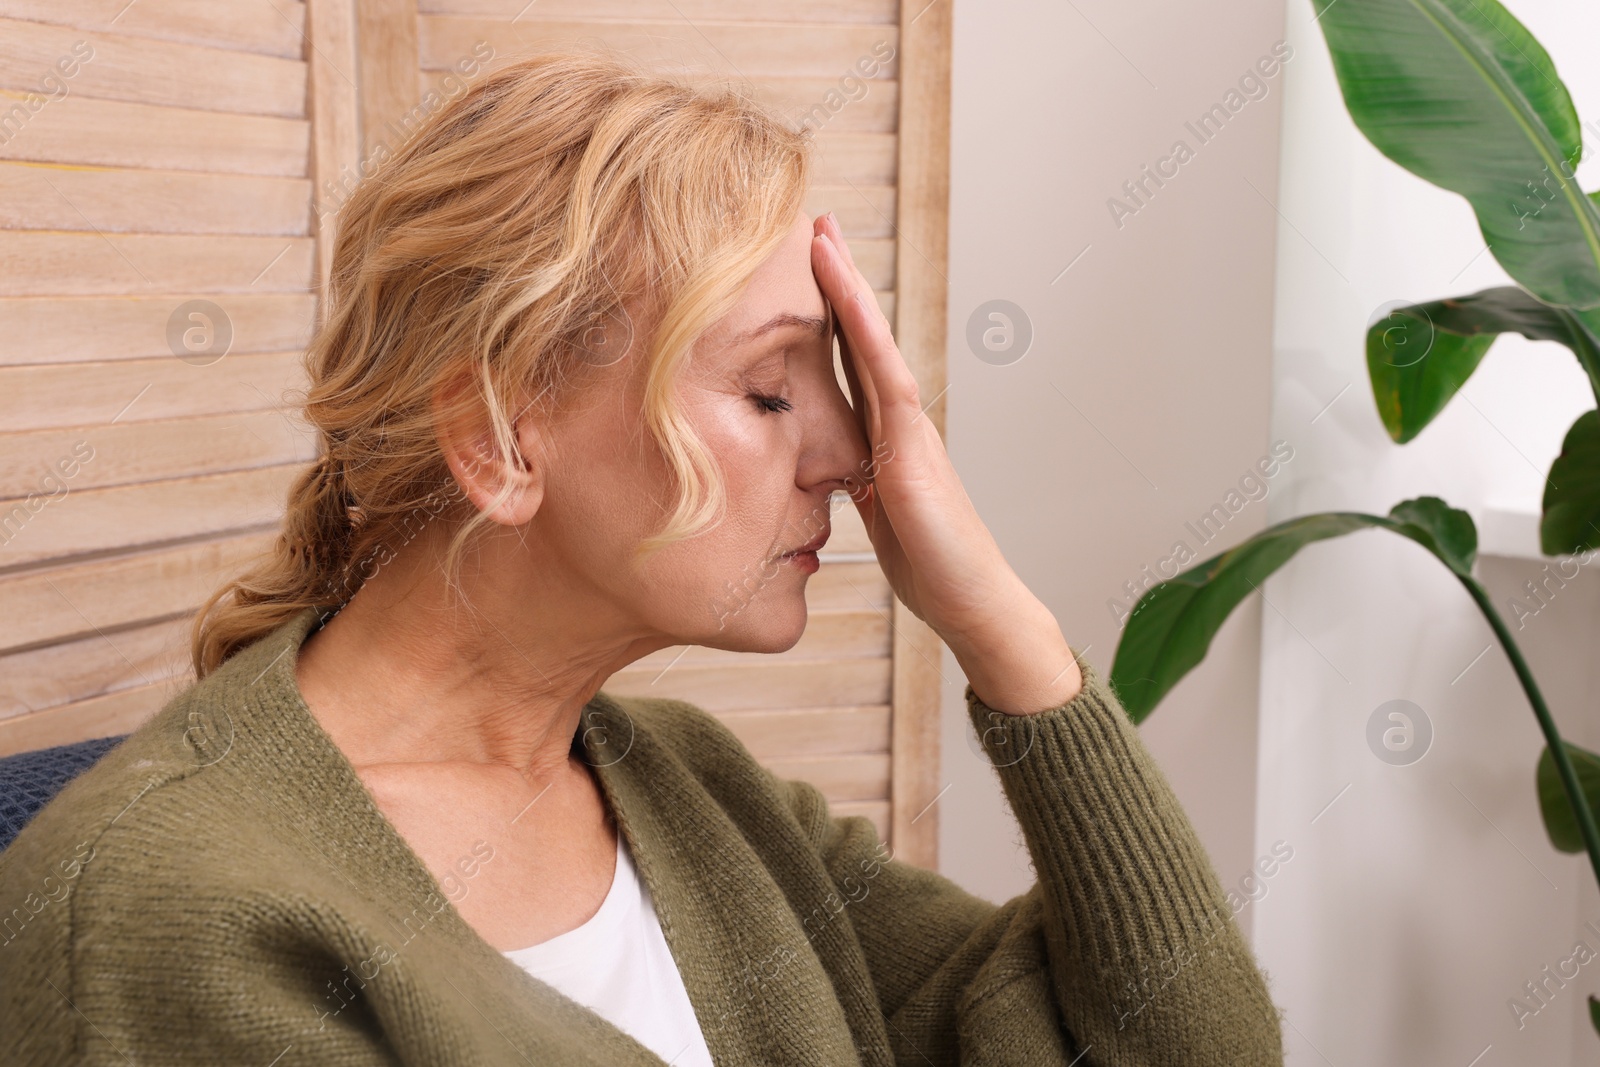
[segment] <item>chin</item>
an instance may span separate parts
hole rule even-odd
[[[787,651],[795,646],[804,634],[808,617],[803,585],[797,583],[792,591],[767,587],[745,602],[723,598],[716,601],[715,617],[708,634],[695,644],[731,651],[773,654]]]

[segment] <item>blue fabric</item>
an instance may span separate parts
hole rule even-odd
[[[75,777],[90,767],[127,735],[119,735],[22,753],[0,759],[0,852],[6,848],[29,821]]]

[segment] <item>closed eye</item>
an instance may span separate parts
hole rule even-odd
[[[780,396],[774,396],[756,393],[751,393],[751,398],[766,412],[786,412],[792,410],[792,402]]]

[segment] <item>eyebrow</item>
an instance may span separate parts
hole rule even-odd
[[[826,318],[822,317],[782,313],[764,323],[735,337],[730,343],[734,345],[748,343],[779,329],[798,327],[804,329],[820,338],[828,337],[830,324]]]

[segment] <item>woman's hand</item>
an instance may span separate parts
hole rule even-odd
[[[923,414],[918,388],[869,285],[855,265],[832,213],[816,219],[811,262],[821,290],[832,307],[852,403],[871,453],[868,469],[858,473],[849,488],[880,563],[897,597],[951,647],[979,698],[990,707],[1018,715],[1041,711],[1072,700],[1082,686],[1079,669],[1054,617],[1014,573],[965,492],[932,421]]]

